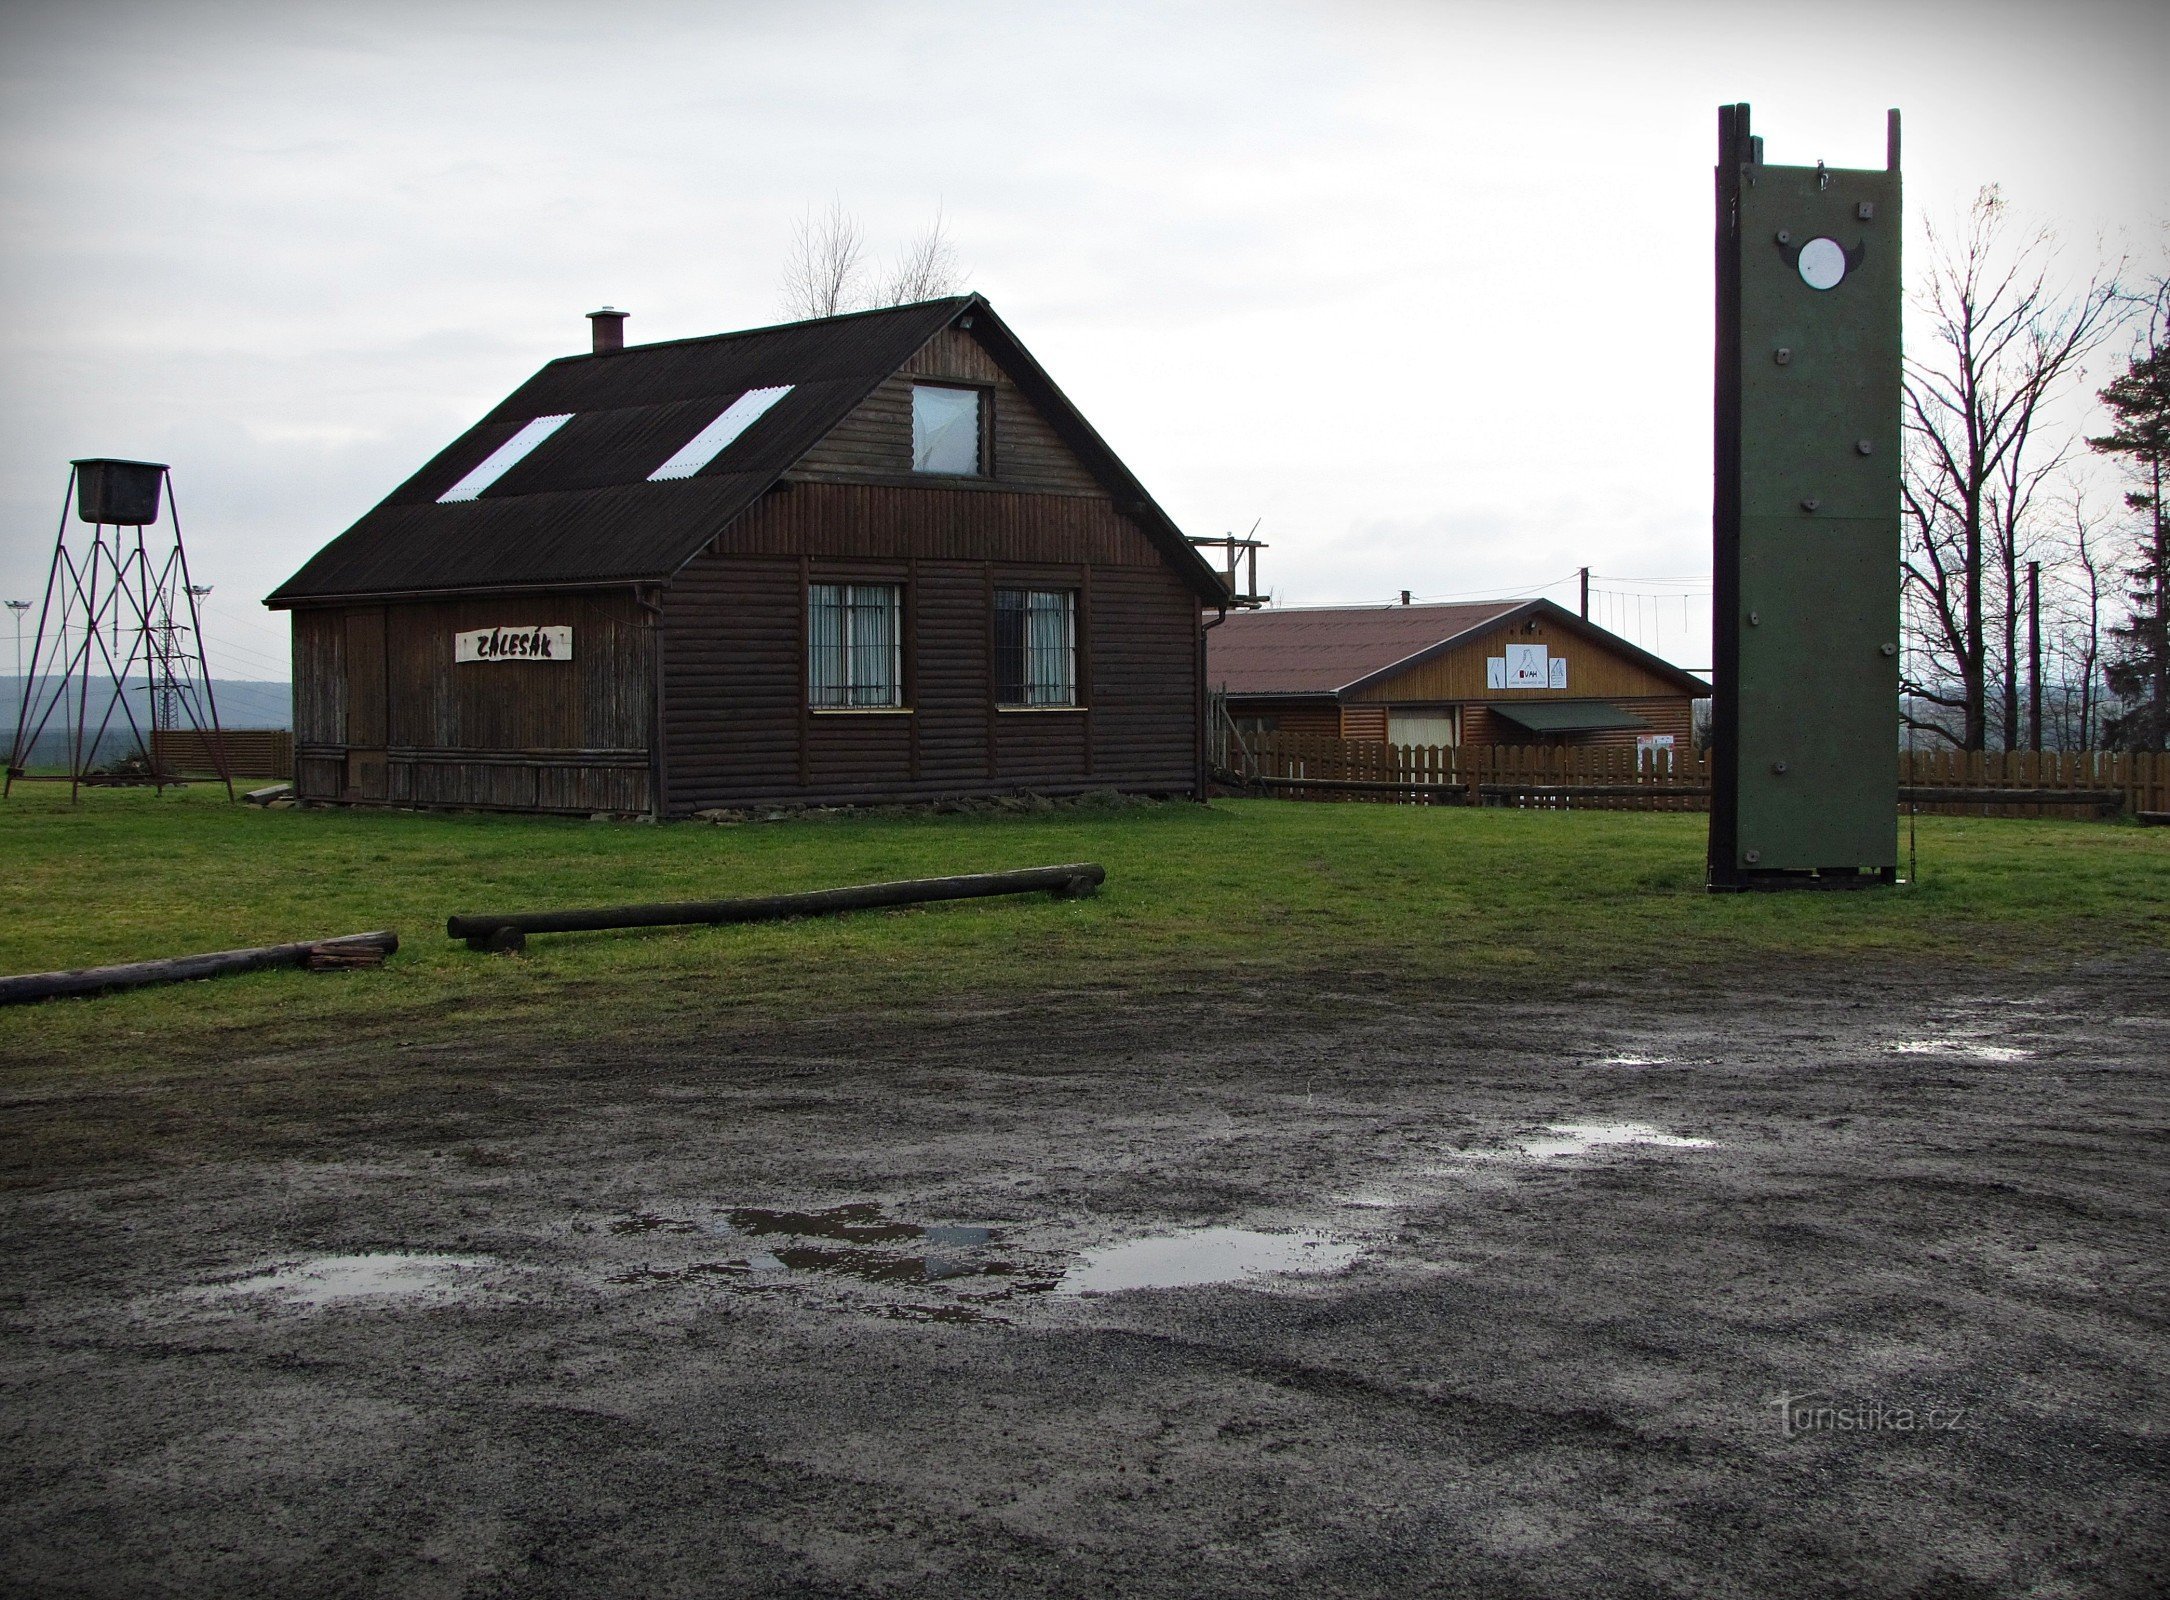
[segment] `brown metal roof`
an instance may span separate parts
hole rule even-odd
[[[1466,604],[1260,610],[1233,614],[1208,631],[1208,682],[1234,695],[1335,693],[1531,603],[1523,599]]]
[[[968,295],[896,308],[553,360],[270,595],[271,606],[350,597],[666,581],[940,330],[970,312],[975,330],[1056,429],[1205,600],[1226,598],[1220,580],[979,296]],[[791,390],[692,477],[650,483],[649,475],[747,391],[782,384]],[[438,499],[537,417],[572,416],[474,499],[443,503]]]
[[[1673,682],[1682,694],[1708,695],[1709,686],[1680,668],[1544,599],[1512,599],[1462,604],[1276,609],[1236,613],[1207,631],[1209,684],[1234,696],[1343,694],[1449,648],[1467,635],[1538,614],[1598,641],[1607,649]]]

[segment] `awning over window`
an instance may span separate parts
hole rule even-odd
[[[1647,721],[1610,704],[1592,701],[1571,702],[1488,703],[1487,710],[1531,732],[1552,733],[1630,729],[1648,727]]]

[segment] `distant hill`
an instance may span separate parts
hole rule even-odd
[[[212,685],[221,725],[230,728],[290,728],[292,724],[292,686],[286,682],[215,679]],[[57,710],[30,752],[31,765],[65,764],[69,723]],[[0,758],[14,746],[23,683],[12,675],[0,675]],[[117,706],[94,759],[101,764],[127,755],[133,744],[127,719]],[[127,698],[139,727],[149,728],[147,681],[135,678],[127,686]],[[95,728],[110,699],[110,688],[102,698],[94,683],[90,700],[89,723]]]

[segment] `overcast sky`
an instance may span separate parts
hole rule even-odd
[[[171,461],[198,580],[215,584],[209,645],[215,673],[285,677],[285,622],[260,597],[546,360],[586,348],[588,309],[629,306],[634,343],[777,321],[779,276],[796,220],[836,196],[887,253],[942,209],[969,275],[1186,532],[1248,530],[1271,542],[1261,574],[1289,604],[1571,590],[1575,567],[1651,598],[1609,617],[1689,666],[1707,662],[1711,170],[1718,103],[1748,99],[1772,161],[1881,166],[1885,107],[1903,107],[1910,221],[1954,215],[1981,183],[1999,182],[2021,217],[2057,228],[2077,269],[2104,251],[2162,267],[2170,6],[2066,4],[1337,4],[583,3],[110,3],[0,5],[0,267],[9,322],[0,409],[0,592],[40,593],[71,456],[116,455]]]

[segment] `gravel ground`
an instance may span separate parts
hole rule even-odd
[[[2151,959],[2024,974],[1783,970],[1748,979],[1424,997],[1357,975],[1192,999],[1070,993],[1039,1004],[558,1049],[344,1049],[145,1081],[0,1070],[9,1157],[0,1288],[0,1588],[37,1595],[2095,1595],[2162,1594],[2170,1553],[2165,1354],[2170,964]]]

